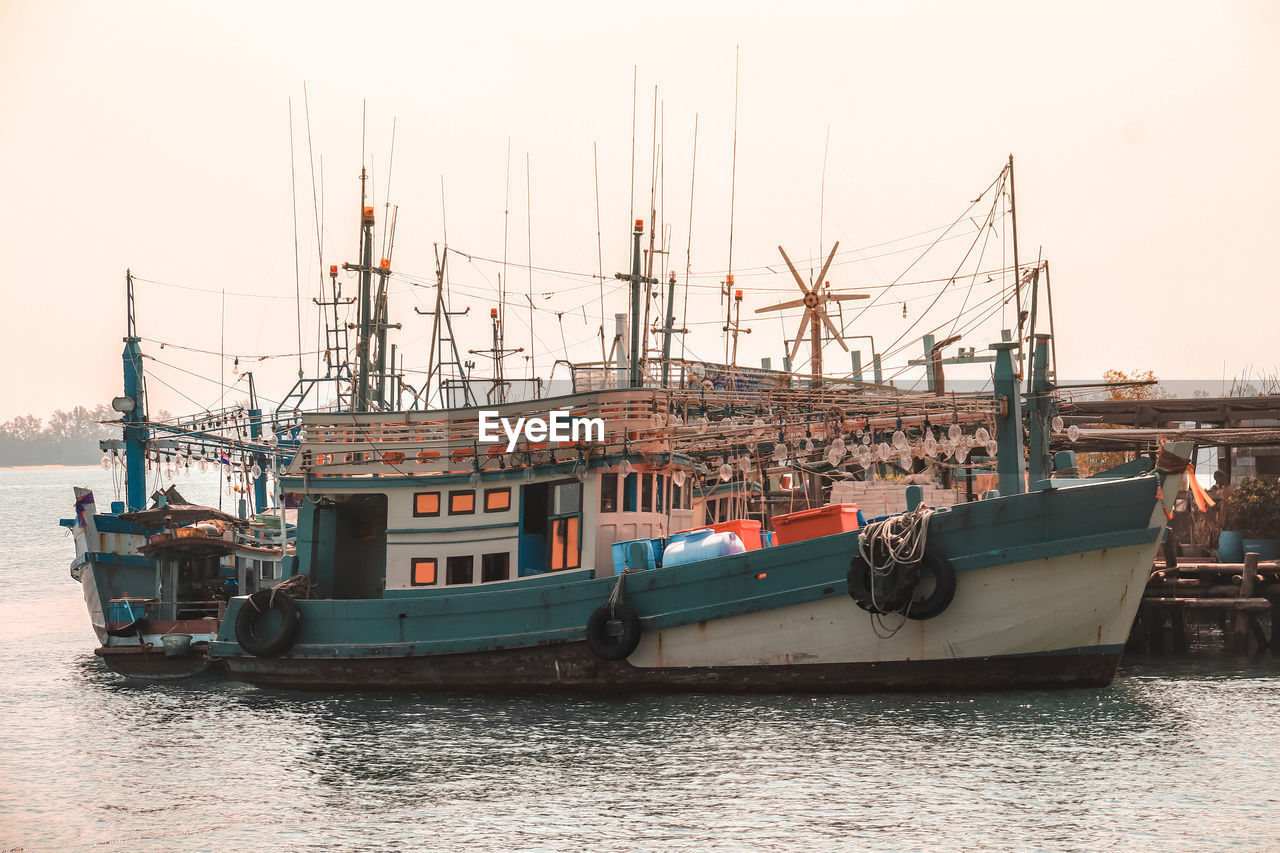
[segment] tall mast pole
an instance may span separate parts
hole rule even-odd
[[[643,231],[643,220],[636,220],[633,238],[633,261],[630,279],[631,305],[631,342],[629,387],[641,387],[641,368],[642,356],[640,348],[642,339],[641,332],[641,316],[640,311],[641,289],[640,242]]]
[[[123,354],[124,400],[113,401],[113,405],[122,415],[125,450],[127,510],[134,511],[145,509],[146,497],[146,473],[147,409],[145,397],[140,339],[137,335],[134,308],[134,291],[131,271],[127,271],[127,332]]]
[[[676,331],[673,327],[674,317],[674,301],[676,282],[676,272],[671,270],[669,276],[664,326],[662,330],[663,340],[662,387],[669,387],[670,377],[671,334]]]
[[[640,241],[644,231],[644,220],[638,219],[634,221],[633,238],[633,260],[630,274],[615,273],[616,279],[629,281],[631,299],[630,314],[631,330],[630,341],[631,347],[628,387],[642,387],[642,377],[640,351],[640,339],[641,309],[640,300],[641,288],[657,282],[642,274]]]
[[[1015,308],[1017,313],[1015,338],[1017,345],[1018,356],[1017,361],[1019,369],[1021,369],[1023,352],[1023,325],[1020,286],[1020,271],[1018,249],[1015,184],[1014,179],[1014,163],[1012,152],[1008,159],[1010,203],[1014,268]]]
[[[369,411],[370,360],[370,342],[372,330],[371,280],[372,272],[372,244],[374,220],[374,208],[365,204],[366,198],[365,187],[368,174],[362,165],[361,178],[362,225],[361,234],[361,260],[359,265],[360,281],[357,354],[358,358],[358,373],[355,384],[355,399],[353,409],[358,412]],[[343,264],[348,270],[351,265]]]
[[[822,384],[823,365],[822,360],[822,331],[817,310],[815,310],[811,312],[811,375],[811,388],[820,388]],[[815,292],[819,285],[814,285]]]

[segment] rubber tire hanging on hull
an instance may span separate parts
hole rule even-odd
[[[925,620],[933,618],[944,612],[951,603],[956,592],[957,578],[955,570],[947,559],[927,549],[921,562],[915,591],[906,614],[910,619]],[[930,579],[934,580],[933,590],[923,597],[918,597],[922,586]]]
[[[273,657],[282,653],[292,645],[297,634],[301,617],[301,612],[295,600],[286,593],[268,589],[252,594],[241,607],[236,619],[235,632],[237,642],[245,652],[256,657]],[[259,622],[272,610],[279,611],[280,621],[276,629],[271,634],[259,635]]]
[[[640,641],[641,629],[639,617],[627,603],[620,602],[616,604],[605,604],[594,610],[587,621],[586,630],[586,641],[592,653],[602,660],[612,661],[625,659],[635,650]],[[609,630],[609,623],[615,621],[621,624],[621,632],[613,636]]]
[[[859,552],[851,558],[850,569],[846,577],[849,594],[860,608],[874,614],[882,614],[902,611],[910,601],[915,588],[918,564],[895,565],[895,570],[889,574],[873,577],[870,566]]]
[[[921,562],[883,579],[877,587],[874,604],[871,591],[872,581],[870,568],[860,554],[855,554],[846,578],[849,594],[861,608],[872,613],[904,612],[910,619],[925,620],[936,617],[947,609],[954,597],[957,583],[955,570],[946,558],[927,549]],[[933,579],[933,589],[922,597],[917,598],[922,582]]]

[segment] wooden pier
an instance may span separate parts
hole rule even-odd
[[[1220,645],[1226,653],[1241,655],[1268,651],[1280,656],[1280,635],[1275,631],[1280,622],[1280,561],[1259,562],[1257,553],[1248,553],[1244,563],[1214,563],[1179,559],[1174,566],[1163,560],[1153,569],[1126,650],[1156,654],[1206,651],[1200,638],[1221,635]]]

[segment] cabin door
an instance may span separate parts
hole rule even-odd
[[[522,487],[519,557],[519,575],[524,576],[581,567],[582,521],[582,484],[575,479],[551,483],[534,483]]]
[[[518,554],[518,577],[546,573],[548,565],[547,543],[549,483],[532,483],[521,486],[520,524]]]
[[[333,599],[368,599],[381,597],[386,575],[387,497],[383,493],[348,497],[336,505],[333,577]]]

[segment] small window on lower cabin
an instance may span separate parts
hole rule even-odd
[[[665,499],[666,477],[662,474],[656,474],[656,511],[660,513],[664,511]]]
[[[603,473],[601,479],[601,492],[600,509],[601,513],[610,513],[618,511],[618,475],[614,473]]]
[[[413,513],[415,517],[432,517],[440,515],[440,492],[425,492],[414,494],[414,509]]]
[[[653,475],[646,473],[641,476],[641,512],[653,512]]]
[[[472,584],[474,579],[473,574],[474,557],[470,555],[458,556],[448,557],[446,566],[447,574],[447,584],[454,585]]]
[[[682,491],[682,487],[672,480],[671,487],[671,500],[670,502],[673,509],[683,508]]]
[[[437,558],[414,558],[411,562],[411,583],[416,586],[433,585],[437,583]]]
[[[501,512],[510,509],[511,503],[511,490],[508,486],[503,488],[487,489],[484,494],[484,506],[485,512]]]
[[[481,561],[482,576],[480,580],[484,583],[506,580],[510,578],[510,555],[507,551],[502,553],[486,554],[482,556]]]

